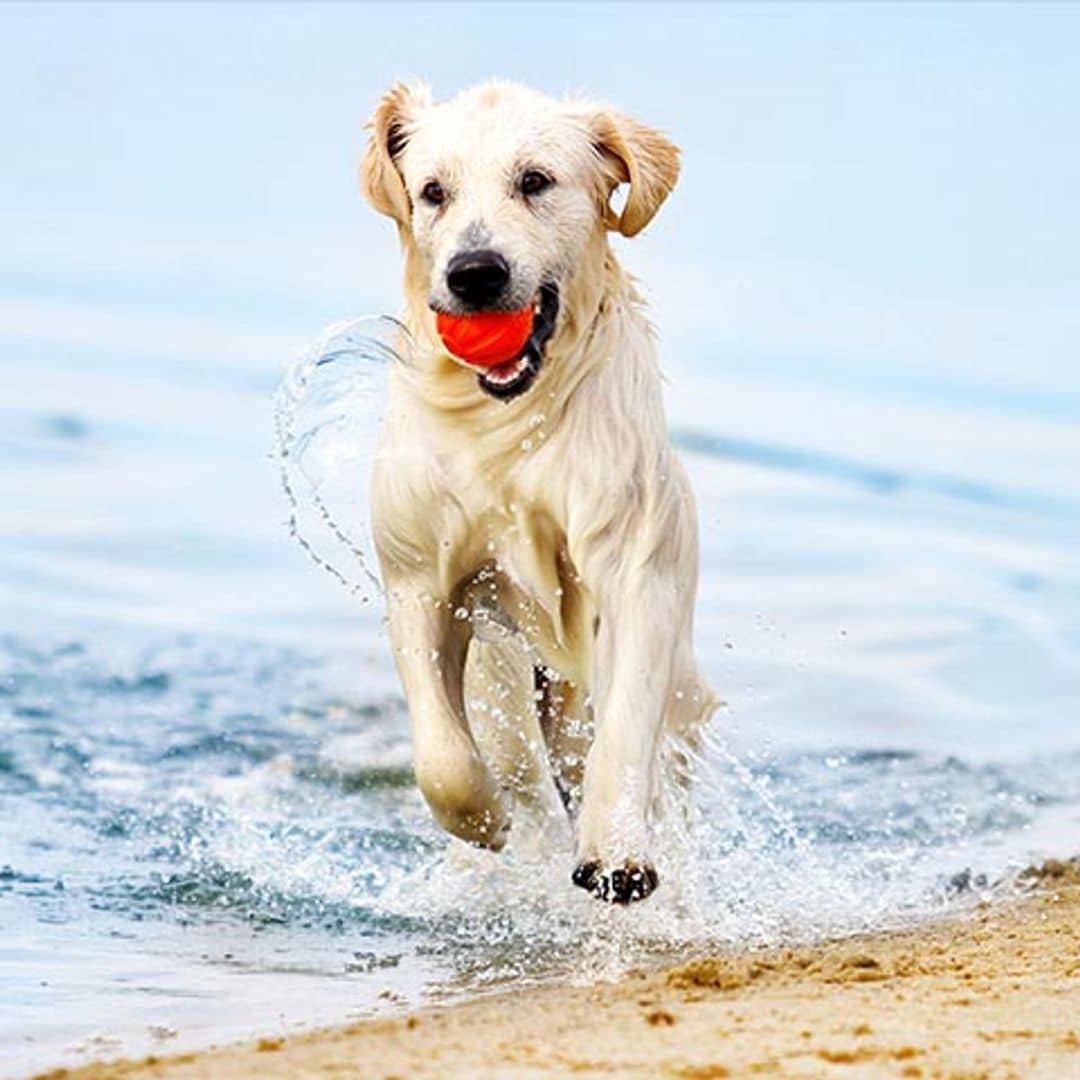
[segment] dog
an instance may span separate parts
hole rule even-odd
[[[571,881],[603,900],[623,904],[648,897],[659,883],[649,844],[650,823],[661,783],[660,744],[669,737],[692,748],[716,703],[695,662],[691,637],[698,568],[696,508],[688,479],[668,440],[652,332],[638,292],[612,252],[609,235],[635,236],[651,222],[678,180],[680,151],[658,131],[606,107],[558,101],[516,84],[492,82],[437,104],[423,83],[397,83],[370,117],[360,176],[367,200],[396,223],[404,256],[404,316],[413,362],[393,366],[372,482],[373,533],[387,597],[387,626],[411,719],[416,781],[439,825],[459,839],[497,851],[505,844],[513,811],[561,800],[574,827],[576,855]],[[532,306],[532,329],[519,354],[495,367],[473,365],[449,353],[437,331],[437,317],[515,311]]]

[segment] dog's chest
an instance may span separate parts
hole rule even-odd
[[[555,499],[556,487],[551,480],[552,464],[537,457],[508,470],[466,470],[459,459],[444,475],[449,517],[454,523],[441,549],[442,579],[451,588],[474,581],[479,574],[484,580],[498,580],[498,602],[529,636],[544,639],[536,642],[541,648],[561,642],[564,646],[579,635],[576,626],[567,625],[566,612],[583,610],[578,598],[580,583],[567,553],[566,530]]]
[[[542,482],[542,469],[533,462],[525,462],[512,469],[451,469],[448,478],[447,492],[461,518],[455,544],[462,559],[469,564],[495,563],[521,587],[531,591],[548,586],[557,573],[555,564],[565,546],[565,529],[551,497],[551,486]]]

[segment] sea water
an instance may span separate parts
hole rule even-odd
[[[693,949],[763,946],[921,919],[1002,888],[1011,870],[1041,856],[1075,853],[1080,841],[1080,493],[1080,402],[984,394],[955,399],[943,386],[798,377],[777,367],[748,379],[707,369],[668,388],[673,429],[699,496],[702,549],[697,651],[723,701],[703,752],[690,824],[659,841],[660,890],[645,904],[609,910],[570,885],[572,854],[563,829],[540,843],[521,835],[499,856],[467,849],[438,832],[412,782],[406,711],[393,674],[362,497],[386,371],[387,323],[336,326],[330,340],[354,334],[332,368],[326,337],[287,378],[273,411],[270,367],[221,352],[201,366],[151,338],[132,356],[9,341],[0,357],[6,391],[0,449],[5,488],[0,536],[5,618],[0,645],[0,1058],[7,1073],[98,1056],[218,1042],[537,980],[604,978]],[[295,380],[306,371],[326,393],[309,395]]]

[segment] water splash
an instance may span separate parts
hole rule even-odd
[[[347,319],[331,325],[291,364],[274,398],[274,417],[280,482],[289,507],[288,529],[311,560],[365,604],[383,592],[368,518],[370,479],[386,397],[387,369],[393,363],[409,364],[412,345],[407,329],[397,320],[384,315]]]

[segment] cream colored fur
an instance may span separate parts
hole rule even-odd
[[[609,232],[634,235],[649,222],[678,178],[678,151],[660,133],[604,108],[555,101],[515,85],[487,84],[437,105],[423,86],[397,85],[375,112],[362,170],[364,190],[374,206],[397,221],[405,258],[406,325],[414,343],[414,363],[394,369],[373,490],[375,537],[387,591],[390,634],[412,721],[417,782],[442,827],[465,840],[497,849],[503,844],[515,804],[551,809],[553,773],[574,816],[578,862],[599,864],[602,873],[649,866],[649,812],[656,793],[658,742],[664,727],[691,740],[716,703],[695,664],[690,636],[697,577],[697,527],[692,492],[667,437],[653,337],[636,290],[610,250]],[[472,228],[507,257],[525,303],[545,280],[559,284],[561,307],[540,374],[523,396],[497,401],[479,388],[476,373],[447,354],[435,332],[431,304],[444,296],[446,264]],[[548,198],[531,207],[514,194],[513,178],[524,165],[544,168],[556,179]],[[438,210],[424,205],[419,192],[435,176],[450,195]],[[630,185],[620,213],[609,202],[620,184]]]

